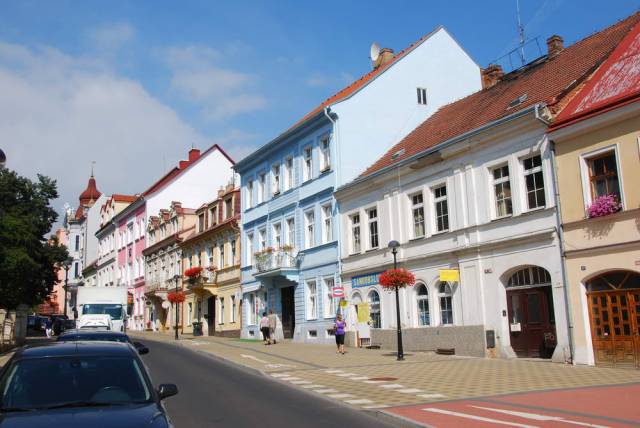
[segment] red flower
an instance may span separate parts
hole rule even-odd
[[[415,277],[412,273],[405,269],[390,269],[382,273],[379,278],[379,282],[383,287],[388,288],[411,286],[415,284]]]
[[[185,298],[185,294],[183,292],[179,291],[177,292],[172,292],[168,293],[168,300],[173,303],[180,303],[184,302]]]
[[[196,277],[200,275],[203,269],[202,267],[198,266],[190,268],[186,270],[185,269],[184,275],[187,277],[192,278]]]

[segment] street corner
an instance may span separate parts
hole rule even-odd
[[[640,393],[640,384],[628,384],[630,385],[593,387],[574,389],[515,394],[493,397],[451,401],[389,408],[385,409],[385,413],[432,427],[458,427],[462,426],[487,427],[508,426],[525,428],[546,427],[555,427],[571,425],[602,428],[635,427],[640,426],[640,410],[637,405],[637,398]]]

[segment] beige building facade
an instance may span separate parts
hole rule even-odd
[[[219,191],[217,199],[198,208],[195,213],[196,223],[195,231],[180,244],[182,251],[182,268],[186,297],[183,307],[183,314],[185,318],[184,333],[194,333],[194,323],[200,323],[203,335],[233,337],[239,337],[241,328],[240,245],[240,231],[239,227],[240,209],[240,200],[239,191],[231,184]],[[193,277],[184,276],[191,268],[200,272]]]
[[[571,315],[575,362],[581,364],[611,365],[640,368],[640,189],[640,91],[628,92],[626,88],[640,87],[640,73],[628,67],[635,63],[636,70],[640,69],[640,51],[630,55],[630,39],[640,43],[640,25],[633,30],[558,117],[558,121],[551,127],[550,138],[555,144],[558,186],[560,202],[566,272],[569,286],[569,308]],[[617,79],[609,79],[614,73]]]

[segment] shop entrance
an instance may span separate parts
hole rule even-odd
[[[518,357],[551,358],[556,345],[556,332],[550,274],[544,268],[532,266],[518,270],[509,278],[507,288],[507,300],[511,347]]]
[[[640,368],[640,274],[629,271],[613,271],[598,276],[587,282],[587,296],[593,347],[596,364],[623,367],[631,367]]]
[[[294,293],[294,286],[287,287],[281,288],[281,296],[282,318],[283,333],[285,338],[293,338],[295,327],[295,316]]]

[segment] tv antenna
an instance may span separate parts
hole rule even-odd
[[[519,0],[516,0],[517,14],[518,29],[519,37],[519,47],[518,51],[520,56],[521,63],[524,67],[526,60],[525,61],[524,49],[525,39],[524,28],[521,22]]]

